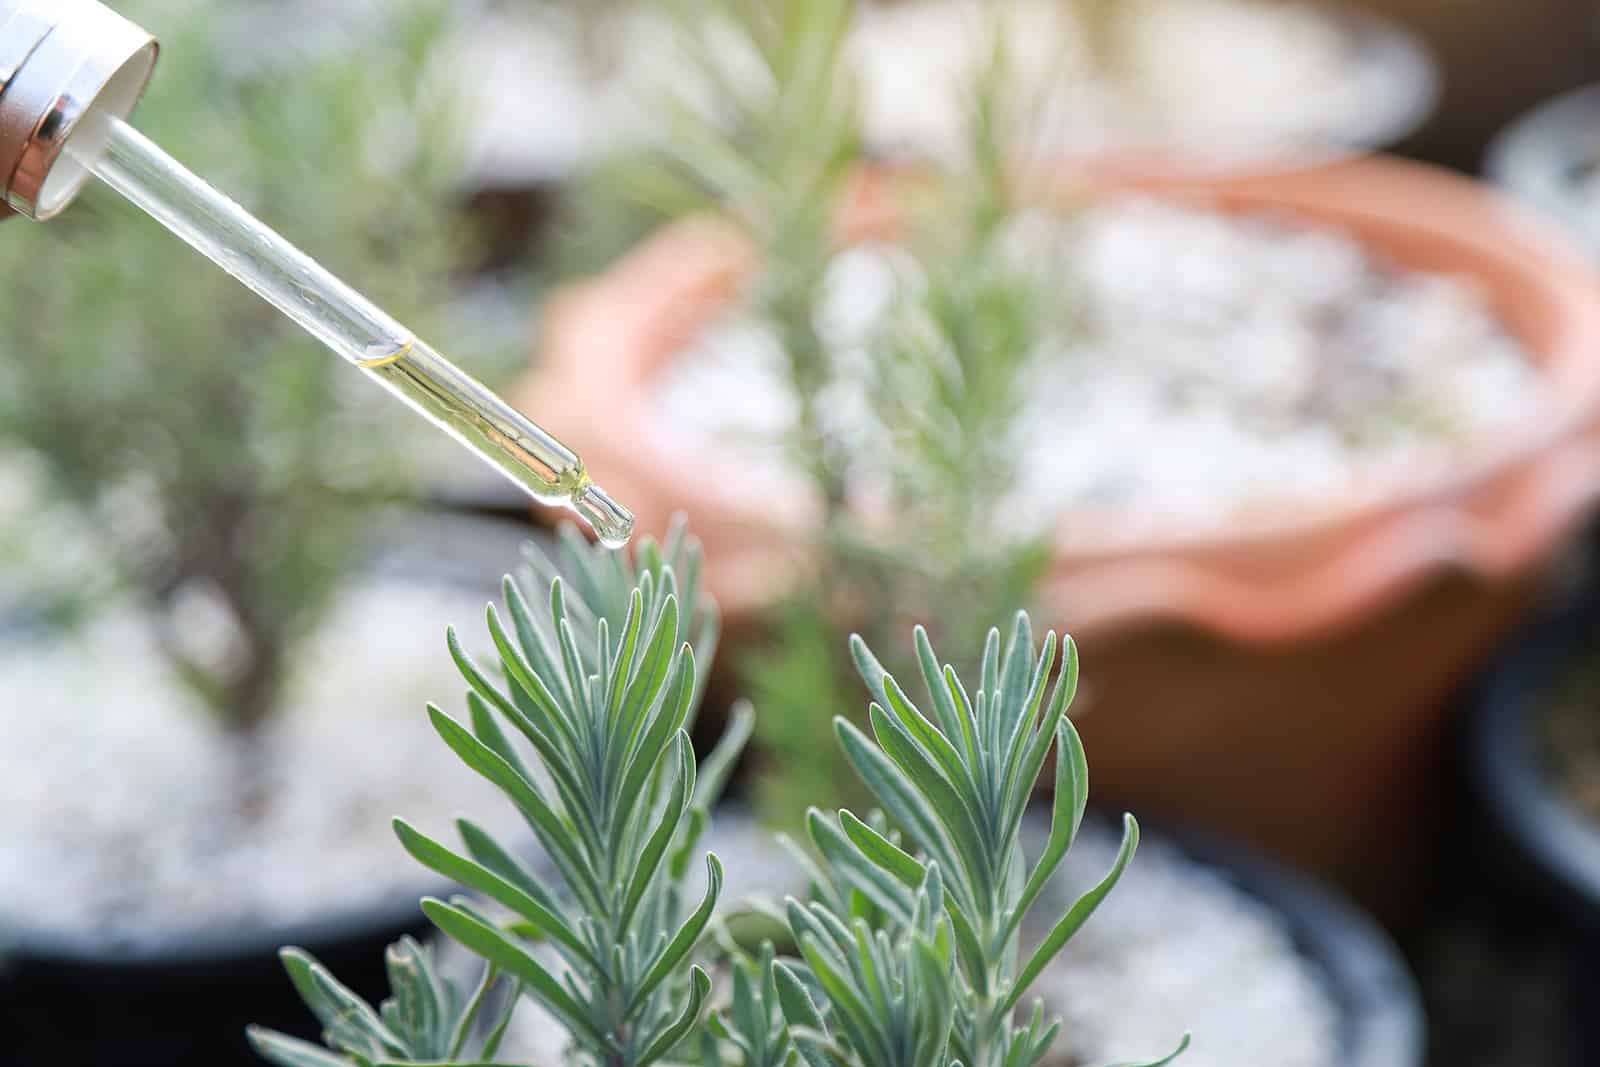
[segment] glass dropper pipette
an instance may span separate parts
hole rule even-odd
[[[539,501],[573,508],[593,529],[601,541],[615,547],[627,541],[633,524],[630,513],[592,482],[577,455],[381,310],[222,194],[183,167],[127,123],[102,114],[88,119],[105,127],[67,145],[69,155],[79,142],[99,149],[81,163],[104,182],[461,443],[467,446]]]
[[[64,209],[92,173],[503,474],[539,502],[575,510],[606,544],[619,547],[632,534],[632,514],[593,483],[578,456],[379,308],[183,166],[125,122],[154,68],[158,45],[148,34],[96,0],[0,0],[0,171],[7,203],[28,216],[46,220]]]

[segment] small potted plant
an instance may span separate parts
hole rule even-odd
[[[738,712],[708,758],[698,763],[687,731],[695,717],[703,665],[684,633],[677,594],[697,587],[646,546],[636,571],[604,549],[580,549],[536,583],[507,580],[503,609],[489,609],[490,663],[455,652],[470,691],[461,718],[431,705],[426,716],[454,755],[497,787],[536,831],[544,856],[528,864],[471,817],[457,820],[458,846],[396,818],[397,837],[417,861],[470,892],[422,904],[451,947],[403,941],[388,952],[393,995],[378,1008],[350,993],[324,964],[296,947],[282,953],[291,981],[322,1025],[326,1048],[256,1027],[256,1049],[283,1067],[362,1064],[523,1062],[565,1056],[622,1064],[876,1063],[1076,1063],[1184,1046],[1170,1020],[1210,984],[1191,1057],[1195,1063],[1397,1066],[1421,1063],[1414,994],[1386,943],[1341,906],[1248,860],[1213,851],[1202,866],[1157,841],[1158,856],[1134,862],[1140,827],[1126,815],[1118,831],[1088,815],[1087,757],[1067,713],[1079,679],[1075,646],[1051,633],[1037,644],[1022,613],[1005,640],[990,630],[970,690],[917,630],[926,698],[911,698],[858,637],[850,650],[872,702],[866,730],[838,717],[835,736],[875,811],[809,810],[806,843],[783,870],[743,849],[730,853],[728,871],[714,852],[722,791],[752,726],[748,707]],[[1033,778],[1044,772],[1055,780],[1048,814],[1031,803]],[[724,901],[734,884],[764,889],[770,904]],[[1263,923],[1246,914],[1265,905],[1280,917]],[[1133,897],[1113,919],[1121,892]]]
[[[1447,694],[1473,656],[1516,619],[1536,575],[1595,501],[1589,483],[1562,475],[1588,453],[1600,418],[1599,305],[1594,273],[1579,255],[1472,182],[1394,160],[1368,159],[1295,174],[1209,179],[1011,158],[1016,105],[1004,74],[1013,47],[1003,31],[988,36],[962,159],[938,173],[864,167],[846,13],[813,7],[806,37],[756,25],[771,65],[761,91],[731,95],[721,125],[672,129],[693,188],[714,212],[666,229],[607,272],[554,303],[523,402],[565,430],[652,527],[685,508],[711,550],[707,578],[739,636],[796,593],[823,595],[822,614],[860,626],[859,602],[917,621],[1011,584],[1039,611],[1068,622],[1102,666],[1081,727],[1096,748],[1106,793],[1160,815],[1218,826],[1381,901],[1417,882],[1394,872],[1393,855],[1419,856]],[[848,551],[872,565],[829,590],[812,579]],[[857,594],[872,573],[893,576],[893,594],[873,600]],[[933,558],[932,573],[896,564]]]
[[[1595,1025],[1600,985],[1594,962],[1600,939],[1600,813],[1595,786],[1600,759],[1600,723],[1594,651],[1600,620],[1594,581],[1593,539],[1575,556],[1576,578],[1547,598],[1534,618],[1513,636],[1465,691],[1464,757],[1473,797],[1487,815],[1474,857],[1480,857],[1493,887],[1518,908],[1535,907],[1548,923],[1566,971],[1560,977],[1571,1026],[1566,1038],[1577,1063],[1600,1055],[1600,1029]]]
[[[424,797],[444,804],[477,791],[473,779],[416,763],[418,732],[385,711],[453,671],[443,651],[411,642],[407,621],[480,600],[499,572],[473,573],[475,551],[501,558],[523,531],[421,517],[411,501],[421,435],[371,401],[357,377],[254,297],[110,197],[90,197],[49,230],[13,223],[3,233],[5,353],[0,360],[0,469],[16,493],[0,509],[0,690],[7,697],[0,768],[0,1008],[18,1041],[11,1055],[90,1062],[182,1062],[244,1048],[225,1004],[263,977],[276,989],[274,948],[288,936],[308,938],[333,957],[381,943],[418,924],[416,874],[384,836],[366,832],[362,812]],[[411,80],[441,36],[447,6],[421,0],[355,18],[318,12],[291,33],[285,9],[213,12],[207,4],[157,2],[133,13],[165,39],[172,52],[140,115],[141,126],[199,169],[218,175],[263,214],[288,217],[317,253],[370,279],[386,306],[437,314],[460,254],[460,235],[439,202],[451,193],[451,95]]]
[[[1539,105],[1503,129],[1490,144],[1483,164],[1488,177],[1523,202],[1544,212],[1575,236],[1592,252],[1600,249],[1600,151],[1597,147],[1595,131],[1600,128],[1600,87],[1592,85],[1574,89]]]

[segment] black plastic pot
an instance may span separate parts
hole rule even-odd
[[[106,951],[93,944],[20,936],[7,946],[8,957],[0,965],[0,1031],[7,1035],[0,1062],[21,1067],[73,1064],[138,1067],[259,1063],[244,1042],[244,1028],[258,1022],[311,1040],[317,1036],[315,1021],[294,993],[277,958],[278,947],[290,943],[308,948],[362,995],[378,999],[387,992],[382,959],[385,946],[405,933],[424,934],[429,927],[416,903],[426,884],[419,878],[420,891],[340,920],[232,933],[222,930],[144,950]]]
[[[1421,1067],[1425,1060],[1426,1028],[1418,989],[1397,947],[1375,922],[1337,892],[1235,844],[1216,837],[1185,830],[1173,830],[1166,833],[1188,857],[1223,874],[1241,890],[1265,904],[1283,919],[1299,950],[1322,973],[1339,1013],[1339,1067]]]
[[[1465,693],[1464,761],[1476,799],[1485,812],[1484,872],[1511,896],[1510,906],[1538,909],[1567,955],[1575,1064],[1600,1064],[1600,825],[1573,806],[1552,781],[1537,754],[1539,715],[1548,707],[1554,688],[1577,666],[1597,653],[1593,638],[1600,633],[1600,586],[1591,578],[1550,603],[1541,614],[1515,634]]]
[[[1566,92],[1539,105],[1510,124],[1496,136],[1485,153],[1484,172],[1490,180],[1530,206],[1543,211],[1579,239],[1591,253],[1600,253],[1600,229],[1585,186],[1600,166],[1600,85],[1590,85]]]
[[[1217,873],[1281,917],[1299,951],[1321,975],[1339,1014],[1339,1067],[1421,1067],[1425,1060],[1426,1028],[1419,992],[1398,948],[1374,921],[1336,892],[1222,838],[1181,828],[1145,825],[1144,836],[1148,842],[1164,838],[1192,861]],[[726,857],[749,853],[750,816],[734,804],[720,810],[704,846]],[[782,860],[763,864],[760,890],[770,893],[798,892],[804,877]],[[750,892],[753,886],[735,886],[737,866],[730,864],[727,892]],[[1043,821],[1033,828],[1042,840],[1046,828]]]
[[[317,1025],[293,990],[276,955],[286,943],[306,947],[363,996],[376,1002],[389,991],[383,965],[384,947],[405,933],[424,935],[431,929],[417,906],[420,896],[447,889],[419,867],[416,886],[371,906],[304,924],[220,929],[139,947],[107,945],[90,938],[66,938],[0,925],[0,1063],[9,1067],[168,1067],[191,1064],[220,1067],[259,1062],[244,1041],[244,1027],[253,1021],[310,1039],[317,1038]],[[496,594],[499,576],[515,567],[528,527],[476,518],[426,515],[401,524],[377,553],[374,570],[485,590],[485,600]],[[440,759],[453,758],[441,744]]]

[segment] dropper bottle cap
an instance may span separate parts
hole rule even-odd
[[[147,32],[95,0],[0,0],[0,175],[4,176],[4,199],[16,211],[37,220],[49,219],[70,204],[92,175],[80,160],[97,155],[97,147],[82,140],[102,136],[104,124],[82,122],[92,111],[121,120],[132,112],[150,79],[160,49],[156,40]],[[76,136],[73,154],[64,152],[65,144]]]

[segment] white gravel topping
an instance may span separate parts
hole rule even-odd
[[[1153,142],[1226,157],[1331,145],[1371,146],[1390,142],[1424,114],[1432,99],[1427,61],[1392,42],[1376,48],[1318,5],[1237,0],[1127,0],[1119,72],[1110,77],[1095,67],[1080,21],[1061,0],[1016,0],[1004,6],[1016,99],[1030,102],[1031,136],[1043,150],[1082,150]],[[583,15],[558,6],[482,14],[454,40],[440,68],[473,73],[463,86],[471,101],[467,159],[472,178],[487,185],[562,180],[612,153],[635,148],[659,135],[660,98],[670,92],[714,113],[721,100],[689,77],[674,30],[650,4],[613,3]],[[945,159],[959,146],[972,71],[988,55],[982,47],[992,5],[980,0],[899,0],[859,5],[849,55],[862,87],[864,134],[873,149]],[[704,36],[715,41],[735,85],[751,68],[750,57],[711,23]]]
[[[1321,6],[1304,3],[1263,3],[1258,0],[1121,0],[1112,70],[1103,70],[1079,16],[1058,0],[1022,0],[1003,6],[1012,98],[1027,103],[1032,117],[1031,139],[1043,150],[1084,150],[1149,143],[1226,156],[1338,144],[1372,145],[1387,141],[1416,119],[1432,97],[1423,61],[1400,49],[1373,47]],[[927,0],[864,7],[854,43],[866,98],[865,119],[870,142],[946,159],[960,151],[967,90],[975,66],[987,60],[985,44],[995,7],[978,0]]]
[[[1015,489],[1002,511],[1021,532],[1042,532],[1073,507],[1110,506],[1133,529],[1139,524],[1221,525],[1244,512],[1285,507],[1361,485],[1370,492],[1453,460],[1461,446],[1537,414],[1545,395],[1527,352],[1504,330],[1471,279],[1396,270],[1347,235],[1282,219],[1229,216],[1153,200],[1127,199],[1090,206],[1074,217],[1020,215],[1013,223],[1014,246],[1065,310],[1019,373],[1008,452],[1016,457]],[[733,312],[663,371],[652,385],[655,415],[686,446],[729,451],[765,479],[798,477],[780,442],[797,417],[778,345],[767,325]],[[898,283],[915,287],[918,272],[902,249],[868,244],[838,256],[818,321],[836,366],[826,403],[828,430],[849,442],[856,490],[867,495],[880,490],[895,446],[868,402],[873,328],[884,320]]]
[[[1223,873],[1197,864],[1160,839],[1147,836],[1118,886],[1035,984],[1049,1011],[1064,1016],[1064,1027],[1046,1063],[1055,1067],[1155,1059],[1174,1048],[1185,1031],[1193,1034],[1193,1045],[1180,1062],[1186,1067],[1334,1067],[1339,1063],[1338,1012],[1319,967],[1296,949],[1278,912],[1234,886]],[[744,893],[780,900],[786,894],[802,895],[803,875],[758,826],[743,818],[719,820],[705,844],[722,858],[730,878],[723,897],[724,907],[736,907]],[[1024,949],[1110,868],[1119,841],[1103,823],[1090,818],[1024,931]],[[503,1050],[509,1058],[536,1063],[558,1062],[567,1041],[560,1024],[537,1004],[526,1000],[517,1010]],[[454,948],[447,953],[466,981],[478,971]],[[1041,837],[1042,824],[1031,824],[1024,840]],[[740,870],[761,873],[755,883]]]
[[[459,762],[427,724],[423,705],[430,700],[460,716],[464,684],[446,652],[443,629],[454,621],[472,645],[486,598],[458,588],[375,579],[344,592],[318,633],[308,642],[280,718],[267,725],[255,757],[264,802],[258,811],[241,811],[236,749],[159,658],[144,621],[132,610],[109,612],[73,635],[44,641],[0,643],[0,688],[6,732],[0,747],[0,952],[8,928],[109,944],[156,944],[191,931],[207,935],[340,915],[435,883],[396,843],[388,821],[401,813],[432,834],[447,835],[451,818],[463,812],[514,835],[521,823],[508,802]]]
[[[1281,916],[1231,884],[1222,872],[1198,865],[1163,840],[1146,837],[1122,880],[1034,987],[1049,1009],[1065,1017],[1061,1042],[1073,1061],[1091,1064],[1155,1059],[1174,1048],[1184,1031],[1193,1033],[1193,1044],[1180,1060],[1184,1067],[1332,1067],[1339,1062],[1338,1013],[1318,967],[1297,951]],[[1115,856],[1118,840],[1105,826],[1090,821],[1077,841],[1038,911],[1041,916],[1057,915],[1104,876]]]

